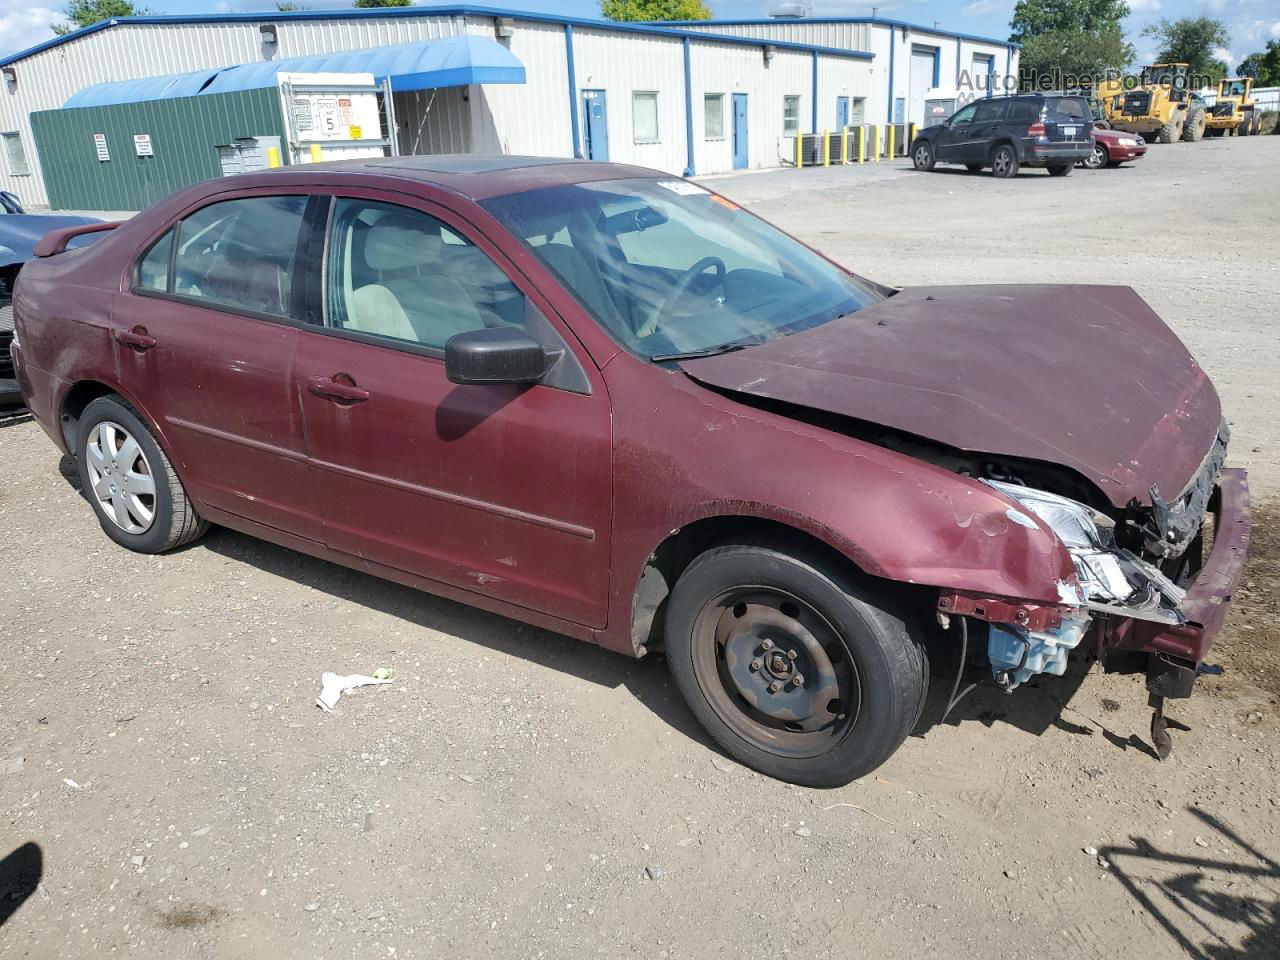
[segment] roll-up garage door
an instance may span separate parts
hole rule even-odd
[[[913,46],[911,58],[908,121],[921,126],[925,125],[925,101],[927,92],[934,84],[936,48],[919,46]]]

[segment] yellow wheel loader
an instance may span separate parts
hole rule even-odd
[[[1184,63],[1165,63],[1143,67],[1137,86],[1132,86],[1121,79],[1108,80],[1098,90],[1106,109],[1106,119],[1115,129],[1144,135],[1146,139],[1161,143],[1196,142],[1204,136],[1207,120],[1207,111],[1202,102],[1189,91],[1188,65]]]
[[[1215,103],[1210,109],[1207,119],[1207,133],[1215,137],[1235,135],[1242,136],[1256,135],[1261,131],[1262,113],[1252,96],[1253,79],[1246,77],[1222,79],[1219,83],[1218,94]]]

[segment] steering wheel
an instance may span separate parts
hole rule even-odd
[[[699,260],[681,274],[672,291],[656,312],[636,333],[641,338],[651,335],[656,332],[659,324],[686,295],[694,280],[710,268],[715,268],[717,285],[723,290],[726,273],[725,263],[719,257],[707,256]]]

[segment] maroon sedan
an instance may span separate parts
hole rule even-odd
[[[14,356],[25,400],[51,439],[78,463],[83,491],[109,537],[131,550],[156,553],[194,540],[211,522],[636,656],[662,650],[693,712],[725,750],[750,767],[805,785],[845,783],[884,762],[922,716],[931,650],[950,687],[971,663],[1009,691],[1040,673],[1062,674],[1073,648],[1097,657],[1114,648],[1148,653],[1153,696],[1187,696],[1240,573],[1249,523],[1244,472],[1222,468],[1227,438],[1215,389],[1178,339],[1130,288],[1056,285],[890,288],[859,278],[724,198],[688,182],[635,167],[533,158],[418,157],[310,166],[209,182],[178,193],[82,250],[64,250],[76,228],[48,235],[17,284]],[[1200,533],[1209,512],[1217,515],[1212,548]]]
[[[1095,127],[1093,131],[1094,144],[1091,155],[1080,163],[1086,167],[1093,169],[1118,166],[1123,163],[1141,158],[1146,154],[1148,148],[1146,142],[1141,135],[1124,131]]]

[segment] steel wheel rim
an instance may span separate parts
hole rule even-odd
[[[993,166],[995,171],[1000,174],[1006,173],[1010,168],[1010,161],[1008,151],[1002,150],[996,154]]]
[[[787,591],[772,587],[746,586],[725,591],[704,605],[694,622],[692,642],[693,669],[700,686],[718,717],[732,730],[755,747],[782,757],[807,758],[827,753],[846,738],[856,723],[862,699],[859,672],[848,646],[830,621],[808,602]]]
[[[1095,146],[1088,163],[1089,166],[1096,169],[1101,167],[1104,162],[1104,149],[1100,146]]]
[[[149,462],[139,443],[123,426],[113,421],[103,421],[93,427],[86,441],[84,452],[91,492],[102,512],[114,525],[127,533],[138,535],[147,532],[155,522],[156,492],[154,475]]]
[[[922,145],[916,149],[915,158],[916,165],[922,167],[927,165],[929,153],[927,147]]]

